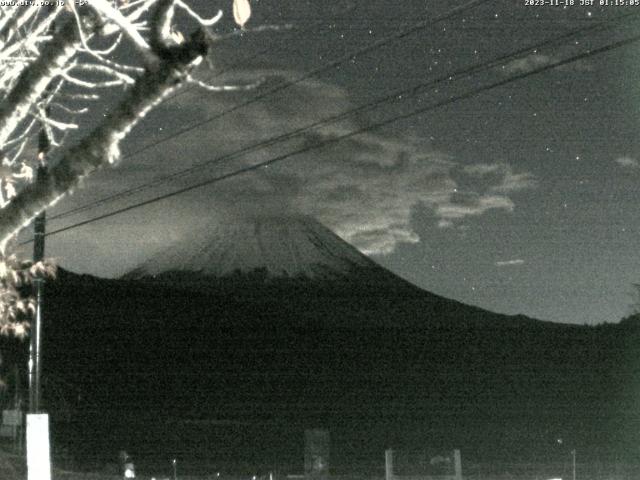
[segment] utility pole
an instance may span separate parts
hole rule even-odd
[[[29,364],[29,398],[28,413],[26,417],[26,432],[27,476],[28,480],[51,480],[50,438],[49,431],[49,416],[41,411],[41,359],[42,325],[45,279],[40,273],[34,280],[34,285],[36,301],[36,309],[31,329]],[[43,124],[38,137],[38,164],[36,176],[36,185],[47,181],[48,170],[47,157],[52,142]],[[35,218],[34,229],[34,248],[33,259],[34,263],[44,260],[46,215],[44,210]],[[49,112],[48,107],[44,106],[44,113],[46,117]]]
[[[31,332],[29,367],[29,413],[39,413],[41,396],[41,353],[42,323],[45,279],[39,275],[34,281],[36,302],[35,317],[32,323]],[[34,228],[34,248],[33,259],[34,263],[44,260],[46,224],[46,212],[42,211],[35,219]],[[48,171],[46,155],[50,147],[50,142],[44,127],[39,134],[39,143],[38,164],[36,176],[36,183],[45,182]]]

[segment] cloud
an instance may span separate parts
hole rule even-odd
[[[512,259],[514,260],[499,261],[495,262],[496,266],[500,267],[509,266],[515,266],[522,265],[526,262],[522,259]]]
[[[503,163],[497,163],[489,164],[483,163],[481,164],[468,165],[463,168],[463,173],[470,176],[480,178],[492,178],[493,184],[490,188],[491,192],[502,193],[506,193],[518,191],[535,187],[537,184],[536,178],[530,173],[527,172],[515,173],[510,165]]]
[[[445,153],[434,150],[420,138],[391,136],[369,132],[333,143],[244,175],[237,176],[191,193],[172,198],[164,209],[193,213],[176,216],[172,235],[176,228],[188,229],[188,222],[202,222],[201,216],[227,218],[227,214],[256,215],[302,214],[315,217],[362,251],[369,254],[391,253],[398,244],[419,242],[411,221],[415,209],[426,209],[434,218],[434,224],[444,229],[470,216],[477,217],[491,210],[512,211],[515,206],[510,194],[533,185],[533,177],[526,173],[517,173],[507,164],[482,164],[466,167]],[[306,81],[230,114],[226,114],[218,120],[131,161],[125,160],[112,174],[96,178],[90,186],[106,193],[149,181],[151,175],[160,176],[214,159],[225,154],[349,110],[351,106],[344,90],[318,81]],[[350,117],[339,122],[323,126],[282,144],[265,146],[234,159],[216,163],[191,175],[172,179],[171,189],[178,188],[314,144],[337,138],[362,126],[366,119]],[[206,96],[203,92],[195,91],[180,95],[178,104],[161,105],[157,125],[165,125],[169,114],[177,126],[205,119],[246,100],[246,94]],[[136,136],[144,143],[159,135],[152,117],[145,131]],[[290,78],[288,73],[264,71],[249,73],[236,81],[242,81],[260,76]],[[153,219],[145,218],[145,224],[153,224]]]
[[[538,53],[533,53],[527,56],[513,60],[502,67],[502,73],[509,75],[521,73],[525,73],[557,61],[558,59],[552,56]]]
[[[500,209],[508,211],[512,211],[514,207],[514,202],[505,196],[495,195],[482,195],[475,193],[468,193],[464,195],[454,193],[449,200],[436,205],[435,209],[437,216],[444,220],[449,221],[461,219],[468,216],[475,216],[480,215],[492,209]]]
[[[531,186],[533,181],[531,175],[515,173],[507,164],[477,165],[476,169],[493,169],[490,176],[476,176],[471,169],[468,173],[446,153],[435,151],[420,139],[410,137],[394,138],[371,132],[341,140],[336,143],[287,160],[256,172],[219,183],[208,192],[217,208],[249,215],[279,214],[286,213],[310,215],[320,220],[345,239],[367,253],[389,253],[400,243],[416,243],[420,239],[411,226],[412,212],[417,208],[425,208],[435,216],[437,222],[454,222],[492,210],[513,211],[514,204],[507,194]],[[226,151],[255,142],[255,138],[267,138],[342,112],[351,108],[346,93],[339,88],[316,81],[309,81],[287,90],[286,95],[253,105],[221,120],[211,134],[195,142],[184,141],[179,148],[182,156],[206,160],[220,150]],[[341,136],[361,126],[363,119],[350,118],[318,129],[290,142],[284,147],[278,146],[252,153],[233,163],[236,167],[262,161],[292,150]],[[184,112],[211,114],[211,110],[219,105],[203,103],[199,94],[184,97],[181,103]],[[259,72],[253,76],[270,76],[274,72]],[[465,194],[460,192],[463,182]]]
[[[640,163],[637,159],[627,156],[623,156],[615,159],[615,162],[619,164],[621,166],[625,168],[636,169],[640,168]]]
[[[501,72],[506,75],[512,75],[526,73],[559,61],[563,58],[567,58],[571,56],[571,52],[568,52],[566,56],[547,55],[536,52],[514,60],[506,64],[501,67]],[[579,60],[558,66],[555,70],[562,71],[570,71],[585,72],[593,70],[593,66],[589,63],[583,60]]]

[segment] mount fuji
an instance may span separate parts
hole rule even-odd
[[[520,316],[501,315],[435,295],[417,287],[381,267],[309,217],[244,218],[219,225],[156,254],[120,279],[106,279],[59,270],[58,279],[47,284],[43,344],[44,399],[53,419],[54,436],[71,450],[92,448],[91,456],[118,446],[144,452],[152,442],[155,452],[212,455],[229,462],[260,453],[287,462],[285,451],[297,459],[301,429],[322,426],[332,431],[332,462],[350,464],[354,457],[377,459],[388,445],[451,445],[484,458],[499,451],[511,456],[541,454],[559,438],[568,436],[584,452],[614,445],[627,452],[640,441],[640,422],[630,390],[640,355],[640,326],[627,324],[592,327],[551,323]],[[10,357],[3,346],[4,371],[13,371]],[[26,344],[17,363],[26,366]]]
[[[313,218],[298,216],[270,216],[237,217],[230,221],[213,225],[153,256],[123,276],[121,280],[137,285],[148,284],[203,292],[223,305],[231,299],[244,299],[244,306],[253,305],[259,297],[262,313],[274,312],[275,321],[291,321],[294,317],[300,325],[330,326],[361,328],[385,325],[392,328],[419,327],[453,321],[463,324],[482,322],[487,315],[495,322],[513,325],[535,322],[523,316],[503,316],[441,297],[421,289],[382,267]],[[243,307],[238,307],[233,317],[236,322],[257,321],[262,315],[239,314]],[[278,314],[285,306],[288,315]],[[394,311],[393,316],[385,314]]]
[[[185,242],[173,246],[150,259],[124,277],[134,279],[159,276],[171,272],[197,273],[203,276],[223,277],[235,274],[245,274],[263,270],[269,278],[283,277],[287,278],[334,279],[345,277],[359,269],[379,269],[375,263],[314,219],[307,217],[285,216],[267,216],[235,219],[233,223],[220,223],[207,230],[206,235],[200,235]]]

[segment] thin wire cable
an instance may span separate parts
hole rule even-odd
[[[111,202],[134,194],[159,185],[173,179],[178,178],[244,154],[249,153],[286,141],[312,129],[342,120],[355,114],[362,113],[389,102],[403,100],[397,97],[410,97],[424,92],[428,89],[442,83],[449,83],[495,67],[528,52],[555,44],[578,35],[601,29],[605,30],[611,27],[608,22],[603,22],[596,25],[592,25],[571,31],[522,48],[514,52],[503,55],[491,60],[460,69],[441,76],[428,82],[423,82],[405,89],[400,89],[362,105],[349,110],[317,121],[289,132],[264,140],[182,170],[155,179],[137,186],[121,191],[50,217],[49,221],[63,218],[104,205]],[[625,20],[640,16],[640,12],[621,16],[617,20]]]
[[[273,94],[284,90],[320,73],[327,71],[350,59],[381,47],[395,40],[400,39],[427,27],[449,19],[476,7],[489,0],[473,0],[451,10],[444,14],[431,20],[421,21],[409,28],[390,36],[385,37],[362,48],[341,57],[316,69],[305,73],[294,79],[275,86],[259,95],[210,117],[178,130],[167,136],[143,146],[138,149],[123,155],[123,159],[131,158],[149,149],[178,137],[216,120],[245,106],[252,104]],[[74,211],[64,212],[50,218],[51,221],[78,212]]]
[[[558,67],[633,44],[640,41],[640,34],[608,45],[563,59],[505,79],[476,88],[464,93],[422,108],[386,119],[352,131],[273,158],[256,164],[241,168],[229,173],[220,175],[162,195],[134,204],[64,227],[48,232],[45,236],[51,236],[152,204],[206,186],[269,166],[297,155],[338,143],[343,140],[389,125],[398,121],[407,119],[457,102],[522,79],[545,72]],[[19,243],[23,245],[32,242],[32,239]]]
[[[332,61],[299,76],[294,79],[275,86],[252,98],[185,128],[178,130],[173,134],[128,153],[124,158],[129,158],[142,152],[210,122],[214,121],[258,101],[285,90],[307,79],[328,71],[357,56],[368,53],[394,41],[405,37],[415,32],[454,17],[468,10],[472,9],[490,0],[472,0],[446,13],[431,20],[422,21],[407,29],[378,40],[366,46],[344,55]]]

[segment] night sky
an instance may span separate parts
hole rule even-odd
[[[454,99],[480,87],[640,34],[640,6],[526,6],[524,0],[492,0],[355,57],[304,81],[124,160],[115,168],[100,172],[50,212],[51,216],[285,132],[349,110],[400,89],[412,87],[584,27],[601,26],[534,50],[464,78],[453,77],[421,92],[328,125],[289,142],[223,162],[73,216],[50,221],[50,231],[316,142],[332,138],[378,121],[453,98],[449,104],[247,174],[50,237],[47,251],[65,268],[105,276],[121,275],[170,242],[179,241],[209,222],[229,221],[238,212],[310,214],[393,272],[434,293],[495,311],[571,323],[615,322],[630,312],[635,282],[640,282],[637,241],[640,228],[636,197],[640,175],[640,41],[458,100]],[[214,71],[203,69],[197,76],[217,84],[265,81],[256,91],[236,93],[211,93],[193,88],[169,100],[139,126],[122,148],[125,154],[160,140],[184,127],[224,111],[275,86],[427,19],[433,19],[467,2],[446,0],[358,1],[254,0],[250,26],[291,24],[291,29],[254,33],[220,41],[210,54]],[[199,12],[212,15],[212,1],[192,2]],[[219,31],[231,31],[230,7]],[[98,117],[87,117],[85,129]],[[614,18],[637,13],[621,22]]]

